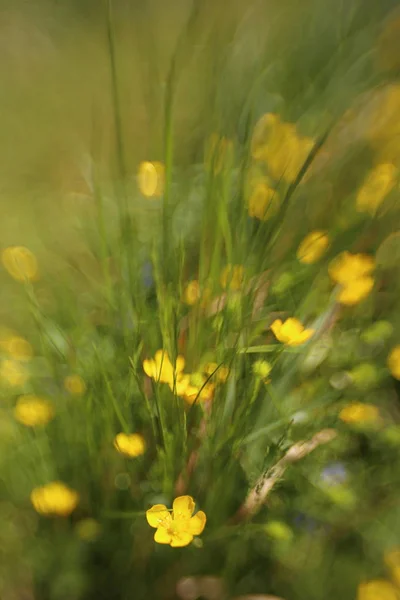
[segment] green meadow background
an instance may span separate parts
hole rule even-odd
[[[387,355],[400,341],[399,293],[400,239],[399,179],[376,216],[356,211],[356,193],[375,163],[390,162],[400,171],[400,11],[395,0],[170,0],[35,0],[0,0],[0,247],[27,246],[38,259],[40,278],[30,284],[15,282],[4,267],[0,272],[0,327],[11,329],[29,341],[34,351],[27,382],[19,388],[0,381],[0,599],[5,600],[279,599],[290,600],[395,600],[400,597],[400,573],[385,562],[385,553],[400,545],[399,473],[400,429],[399,381],[388,370]],[[252,173],[251,140],[256,122],[264,113],[275,113],[316,144],[294,182],[275,181],[281,201],[278,212],[265,222],[249,217],[246,202],[247,180]],[[229,380],[217,386],[211,406],[187,404],[167,387],[145,377],[141,363],[161,348],[185,356],[187,372],[196,373],[207,360],[230,367]],[[153,503],[171,504],[180,493],[180,474],[186,473],[183,489],[207,515],[206,529],[190,546],[180,549],[156,544],[144,513]],[[344,250],[376,257],[375,288],[366,299],[353,307],[339,306],[328,272],[329,262]],[[336,437],[287,467],[254,517],[234,519],[261,475],[271,470],[292,446],[327,429],[335,431]],[[80,493],[79,507],[66,519],[37,515],[30,502],[31,489],[59,479]],[[28,428],[16,422],[13,410],[19,395],[29,393],[50,399],[56,416],[46,427]],[[269,329],[273,320],[292,316],[314,326],[317,335],[307,345],[291,348],[277,342]],[[164,197],[147,199],[138,188],[137,173],[141,161],[161,161],[166,168]],[[353,400],[376,405],[382,417],[378,427],[352,427],[338,418],[342,407]],[[304,265],[295,254],[300,242],[311,230],[326,230],[331,244],[318,264]],[[146,453],[134,459],[121,456],[112,444],[116,433],[140,432],[146,440]],[[209,309],[184,304],[184,290],[193,279],[216,300]],[[212,133],[231,142],[220,172],[205,158]],[[222,289],[221,272],[228,265],[243,265],[244,279],[239,291]],[[70,373],[82,376],[87,389],[81,397],[68,394],[62,382]],[[362,596],[358,586],[369,579],[391,582],[390,590]],[[273,367],[266,383],[254,371],[255,360],[266,360]]]

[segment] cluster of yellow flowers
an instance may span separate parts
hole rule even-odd
[[[345,305],[355,305],[369,295],[374,285],[374,279],[371,275],[375,268],[375,261],[373,257],[365,254],[355,254],[345,251],[338,255],[332,262],[329,267],[329,274],[332,280],[341,286],[338,296],[338,302]]]
[[[281,121],[280,116],[276,114],[267,113],[260,118],[255,127],[252,138],[251,151],[253,159],[266,162],[270,175],[277,181],[282,178],[288,182],[293,182],[296,178],[300,170],[312,149],[315,141],[311,138],[299,135],[295,124]]]
[[[171,391],[175,391],[177,395],[185,399],[189,404],[193,404],[197,399],[200,401],[207,401],[212,400],[215,389],[215,383],[208,381],[215,371],[216,380],[220,382],[225,382],[229,374],[229,369],[223,365],[218,367],[217,363],[209,363],[204,366],[202,371],[191,374],[184,373],[185,361],[184,356],[177,356],[174,368],[166,351],[162,350],[158,350],[155,354],[154,359],[145,359],[143,362],[143,369],[148,376],[157,382],[166,383],[170,387]]]

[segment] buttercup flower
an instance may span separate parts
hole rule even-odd
[[[54,409],[52,404],[46,400],[31,394],[27,394],[19,398],[14,409],[14,415],[17,421],[27,426],[32,427],[44,425],[48,423],[54,416]]]
[[[13,359],[17,361],[30,361],[33,355],[33,351],[32,347],[28,341],[21,337],[11,332],[4,332],[0,340],[0,348],[6,353]]]
[[[342,286],[338,296],[338,301],[343,304],[348,305],[353,305],[358,303],[368,295],[374,286],[374,279],[370,275],[375,268],[375,262],[372,256],[361,254],[352,254],[346,251],[337,256],[332,262],[329,267],[329,274],[332,280]]]
[[[314,329],[305,329],[301,322],[295,318],[288,318],[284,323],[279,319],[274,321],[271,326],[271,329],[278,340],[283,343],[292,346],[300,345],[309,340],[314,333]]]
[[[297,251],[297,257],[300,262],[306,264],[312,264],[318,261],[323,256],[329,245],[329,238],[325,232],[323,231],[316,230],[307,235],[300,244]]]
[[[213,398],[215,387],[214,383],[208,382],[206,383],[207,379],[202,373],[195,373],[185,378],[185,387],[182,387],[180,394],[177,390],[177,394],[183,397],[187,403],[192,404],[195,402],[209,401]]]
[[[77,492],[71,489],[61,482],[56,481],[41,487],[35,488],[32,492],[30,498],[35,510],[39,513],[45,515],[52,515],[65,517],[72,513],[78,504],[79,500],[79,496]]]
[[[167,383],[173,386],[174,380],[174,373],[175,375],[175,379],[179,379],[180,375],[181,375],[185,365],[185,360],[183,356],[179,356],[177,357],[174,370],[166,351],[162,350],[158,350],[155,354],[155,359],[145,359],[143,362],[143,368],[146,374],[157,382]]]
[[[269,375],[272,369],[272,365],[267,361],[263,360],[258,360],[253,363],[252,369],[254,374],[261,379],[266,379]]]
[[[162,163],[156,161],[154,162],[144,161],[139,164],[138,181],[138,185],[142,194],[147,197],[161,196],[163,192],[164,188],[165,169]]]
[[[206,516],[203,511],[199,511],[193,516],[195,505],[193,498],[189,496],[181,496],[174,499],[172,513],[162,504],[156,504],[150,509],[146,511],[146,518],[150,526],[157,529],[153,538],[157,543],[164,544],[168,544],[172,547],[184,547],[191,543],[195,535],[200,535],[204,529],[206,522]]]
[[[377,407],[373,405],[359,402],[352,402],[345,406],[339,413],[339,418],[344,422],[350,424],[374,424],[379,422],[381,418]]]
[[[73,395],[80,396],[84,394],[86,390],[86,385],[82,377],[76,374],[72,374],[67,376],[64,380],[64,387],[69,393]]]
[[[197,303],[200,298],[200,288],[198,280],[191,280],[187,285],[184,291],[183,299],[186,304],[191,306]]]
[[[373,580],[366,582],[360,583],[358,587],[357,600],[398,600],[399,596],[396,588],[391,582],[381,579],[383,580]]]
[[[393,348],[389,354],[387,361],[388,367],[391,373],[394,378],[400,380],[400,345],[398,345]]]
[[[12,246],[5,248],[2,252],[2,261],[5,268],[14,279],[22,282],[36,280],[38,273],[38,267],[36,258],[32,252],[27,248],[23,246]]]
[[[242,265],[227,265],[222,272],[221,277],[221,285],[225,290],[228,286],[230,290],[236,291],[240,289],[242,285],[244,277],[244,269]]]
[[[259,181],[253,188],[250,196],[248,200],[248,210],[249,216],[265,221],[274,216],[278,211],[280,202],[278,193],[273,189],[264,181]]]
[[[146,444],[144,439],[142,435],[135,433],[132,434],[118,433],[114,440],[114,446],[120,453],[130,457],[137,457],[145,453],[146,448]]]
[[[356,200],[357,210],[361,212],[368,212],[373,215],[386,197],[394,187],[396,180],[397,170],[393,164],[387,163],[379,165],[369,173],[358,193]]]

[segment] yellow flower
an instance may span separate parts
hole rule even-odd
[[[189,496],[181,496],[174,499],[172,513],[162,504],[156,504],[150,509],[146,511],[146,518],[150,526],[157,529],[153,538],[157,543],[164,544],[168,544],[172,547],[184,547],[191,543],[195,535],[199,535],[203,532],[206,522],[206,516],[203,511],[199,511],[193,516],[195,505],[193,498]]]
[[[221,285],[225,290],[228,286],[231,290],[236,291],[240,289],[242,285],[244,277],[244,269],[242,265],[227,265],[224,269],[221,275]]]
[[[33,427],[47,424],[54,416],[54,408],[50,402],[34,395],[29,394],[20,397],[17,401],[14,411],[14,415],[17,421],[29,427]]]
[[[388,356],[387,362],[389,370],[394,378],[400,380],[400,345],[396,345],[391,351]]]
[[[256,376],[262,379],[266,379],[269,375],[272,369],[272,365],[267,361],[262,360],[259,360],[255,361],[252,367],[253,372]]]
[[[136,457],[140,456],[145,453],[146,447],[146,443],[142,435],[137,433],[131,434],[120,433],[115,436],[114,442],[114,446],[120,453],[130,457]]]
[[[30,498],[35,510],[39,513],[45,515],[55,515],[65,517],[72,513],[78,504],[79,500],[79,496],[77,492],[71,489],[61,482],[56,481],[48,484],[42,487],[35,488],[32,492]]]
[[[175,379],[179,379],[185,365],[185,359],[181,356],[177,357],[175,365],[175,373],[167,352],[163,350],[158,350],[155,354],[155,359],[145,359],[143,362],[143,368],[146,374],[157,382],[167,383],[173,386],[174,378],[174,373],[175,375]]]
[[[86,390],[86,385],[82,377],[76,374],[72,374],[67,376],[64,380],[64,387],[70,394],[80,396],[84,394]]]
[[[272,114],[265,114],[260,119],[256,125],[254,130],[251,147],[251,152],[254,159],[266,161],[269,171],[274,179],[279,180],[282,178],[290,183],[295,180],[300,170],[313,147],[314,142],[311,138],[299,136],[295,124],[287,123],[281,121],[278,115]]]
[[[358,589],[357,600],[399,600],[399,596],[396,588],[391,582],[381,579],[383,580],[373,580],[365,582],[359,584]]]
[[[338,416],[344,422],[350,424],[374,424],[380,421],[380,416],[378,408],[374,405],[357,402],[353,402],[343,407]]]
[[[368,296],[374,285],[374,280],[370,273],[375,269],[375,262],[372,256],[361,254],[352,254],[346,251],[337,256],[329,266],[329,272],[331,279],[342,286],[338,296],[338,302],[347,305],[355,305]]]
[[[155,161],[155,162],[144,161],[139,164],[138,181],[138,185],[141,192],[144,196],[149,197],[157,196],[158,197],[162,195],[164,188],[165,170],[164,165],[160,162]]]
[[[365,254],[352,254],[346,251],[338,255],[332,262],[329,267],[329,274],[332,280],[342,285],[345,285],[363,277],[371,274],[375,268],[375,261],[373,257]]]
[[[35,280],[38,275],[38,267],[36,258],[32,252],[27,248],[23,246],[12,246],[5,248],[2,252],[2,261],[5,268],[14,279],[22,282]]]
[[[248,201],[248,210],[249,216],[265,221],[274,216],[278,211],[280,202],[278,193],[273,189],[264,181],[260,181],[254,186]]]
[[[372,170],[365,180],[357,195],[356,202],[357,210],[361,212],[369,212],[373,215],[393,188],[396,180],[397,170],[393,164],[387,163],[380,164]]]
[[[391,572],[391,576],[398,586],[400,586],[400,547],[395,547],[385,553],[384,557],[385,561]]]
[[[33,355],[33,351],[32,347],[28,341],[21,337],[11,332],[4,332],[2,337],[0,340],[0,348],[5,352],[10,355],[11,358],[18,361],[30,361]]]
[[[309,340],[314,333],[314,329],[305,329],[301,322],[295,318],[289,318],[283,323],[280,319],[276,320],[272,323],[271,328],[275,336],[280,342],[293,346],[301,345],[302,344]]]
[[[216,386],[210,382],[206,383],[207,379],[205,376],[200,373],[195,373],[185,379],[186,387],[182,387],[182,393],[178,393],[178,395],[182,396],[188,404],[192,404],[195,402],[208,401],[212,400]]]
[[[356,280],[343,286],[338,295],[337,299],[339,303],[350,306],[358,304],[362,300],[369,295],[374,285],[374,281],[373,277],[367,276]]]
[[[329,238],[326,233],[327,232],[316,230],[307,235],[300,244],[297,251],[297,257],[300,262],[306,264],[312,264],[318,261],[326,251],[329,245]]]
[[[193,305],[197,303],[200,298],[200,288],[198,280],[191,280],[187,285],[184,291],[183,301],[188,305]]]

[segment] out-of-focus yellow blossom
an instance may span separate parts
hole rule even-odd
[[[12,246],[5,248],[2,252],[2,261],[5,268],[8,272],[15,280],[23,282],[26,281],[32,281],[36,279],[38,275],[38,266],[36,258],[32,252],[27,248],[23,246]]]
[[[338,295],[338,300],[341,304],[350,305],[355,305],[365,298],[371,291],[374,285],[374,280],[370,274],[375,268],[375,261],[373,257],[365,254],[352,254],[346,251],[337,256],[332,262],[329,267],[329,274],[332,280],[341,285],[342,287]]]
[[[184,291],[183,299],[186,304],[191,306],[195,304],[199,301],[200,297],[200,288],[198,280],[191,280],[187,285]]]
[[[185,365],[185,361],[184,357],[179,355],[176,360],[175,367],[175,371],[171,363],[167,352],[163,350],[158,350],[155,354],[155,359],[145,359],[143,362],[143,369],[147,375],[156,381],[173,385],[174,379],[179,379],[183,371]]]
[[[360,583],[358,587],[357,600],[399,600],[399,596],[398,592],[396,588],[391,582],[381,579],[383,580],[373,580],[361,583]]]
[[[52,404],[48,401],[35,395],[27,394],[19,398],[14,409],[14,415],[17,421],[29,427],[34,427],[47,424],[54,416],[54,409]]]
[[[342,304],[350,306],[358,304],[360,302],[369,295],[374,286],[374,281],[373,277],[366,276],[345,285],[340,291],[337,298],[338,302]]]
[[[359,402],[352,402],[342,408],[339,414],[339,418],[344,422],[350,424],[374,424],[379,423],[381,419],[378,408],[376,406]]]
[[[396,345],[391,351],[388,356],[387,362],[389,370],[394,378],[400,380],[400,345]]]
[[[195,535],[199,535],[203,532],[206,522],[206,516],[203,511],[199,511],[193,516],[195,505],[193,498],[189,496],[181,496],[174,499],[172,512],[166,508],[164,504],[157,504],[145,512],[147,521],[151,527],[156,528],[154,539],[157,543],[164,544],[168,544],[172,547],[182,547],[186,546],[192,542]]]
[[[71,514],[75,509],[79,501],[79,495],[75,490],[71,489],[61,482],[56,481],[41,487],[35,488],[32,492],[30,497],[33,506],[39,514],[60,516],[65,517]]]
[[[289,182],[293,182],[297,176],[306,159],[313,147],[314,142],[311,138],[299,136],[295,124],[287,123],[281,121],[278,115],[272,114],[265,114],[260,119],[256,125],[254,130],[251,147],[251,152],[254,159],[266,161],[270,174],[277,180],[283,179]]]
[[[204,371],[208,376],[212,375],[215,371],[215,376],[218,381],[222,382],[226,382],[230,372],[229,368],[227,366],[221,365],[218,369],[218,364],[214,362],[209,362],[211,363],[207,363],[204,367]]]
[[[329,267],[329,274],[332,280],[342,285],[345,285],[372,273],[375,268],[375,261],[373,257],[365,254],[353,254],[347,251],[345,251],[338,255],[331,263]]]
[[[222,272],[220,282],[221,280],[221,285],[225,290],[228,286],[232,291],[236,291],[240,289],[242,285],[244,277],[244,267],[241,265],[227,265]]]
[[[397,170],[393,164],[387,163],[383,164],[380,164],[371,171],[365,180],[357,195],[356,202],[357,210],[361,212],[367,212],[373,215],[393,188],[396,182]]]
[[[12,358],[18,361],[27,361],[31,360],[33,355],[33,351],[32,347],[28,341],[21,337],[11,332],[5,332],[1,334],[0,343],[0,348]]]
[[[284,322],[279,319],[275,320],[271,325],[271,329],[278,340],[283,343],[291,346],[295,346],[303,344],[311,338],[315,331],[312,329],[306,329],[298,319],[294,318],[289,318]]]
[[[86,385],[83,379],[80,375],[76,374],[72,374],[67,376],[64,380],[64,387],[69,393],[73,395],[80,396],[84,394],[86,390]]]
[[[215,384],[210,382],[206,383],[207,379],[202,373],[194,373],[186,378],[186,387],[182,387],[182,393],[178,393],[178,395],[182,396],[187,403],[192,404],[195,402],[210,401],[213,397],[215,389]]]
[[[264,221],[266,221],[278,213],[280,201],[278,192],[270,187],[266,181],[260,181],[254,185],[248,200],[248,210],[249,216]]]
[[[17,361],[10,359],[6,359],[1,361],[0,366],[0,380],[2,381],[11,387],[19,387],[23,385],[29,379],[29,374],[25,367]]]
[[[99,522],[92,518],[87,518],[79,521],[76,526],[75,530],[79,538],[86,542],[90,542],[96,540],[99,536],[101,532],[101,526]]]
[[[391,572],[392,578],[396,583],[400,588],[400,547],[395,547],[384,553],[386,554],[384,556],[385,561]]]
[[[135,433],[131,434],[120,433],[115,436],[114,442],[114,446],[120,453],[130,457],[136,457],[140,456],[145,453],[146,447],[146,443],[144,437],[140,434]]]
[[[253,363],[252,369],[254,374],[258,377],[262,379],[266,379],[269,375],[272,369],[272,365],[267,361],[263,360],[258,360]]]
[[[300,244],[297,251],[297,257],[300,262],[306,264],[312,264],[318,261],[326,251],[329,245],[329,238],[325,231],[316,230],[307,235]]]
[[[163,194],[165,179],[165,166],[160,162],[156,161],[152,162],[148,161],[144,161],[139,164],[138,179],[138,185],[141,193],[147,197],[159,197]]]

